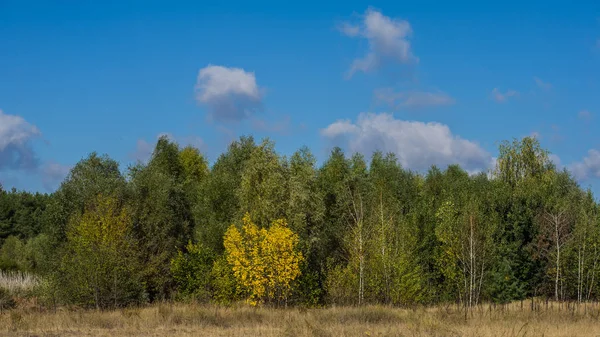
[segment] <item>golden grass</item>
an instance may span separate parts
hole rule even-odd
[[[11,294],[21,294],[33,291],[34,288],[40,284],[40,279],[34,275],[28,273],[17,271],[6,271],[0,270],[0,288],[7,290]]]
[[[580,306],[578,310],[559,308],[558,304],[550,305],[547,310],[544,305],[537,311],[532,311],[526,301],[523,307],[518,303],[492,310],[486,305],[473,312],[473,316],[465,320],[465,315],[454,308],[441,307],[412,309],[387,308],[382,306],[352,307],[336,307],[321,309],[305,309],[297,308],[285,309],[255,308],[240,306],[230,308],[206,305],[180,304],[159,304],[147,307],[102,312],[90,310],[70,310],[62,309],[55,312],[40,312],[33,309],[19,309],[0,314],[0,336],[224,336],[484,336],[600,336],[600,308],[596,305]]]

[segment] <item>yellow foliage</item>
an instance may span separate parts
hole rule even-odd
[[[69,240],[82,248],[87,247],[96,246],[111,250],[119,250],[126,243],[124,240],[129,233],[131,222],[127,209],[119,206],[118,202],[115,198],[99,195],[96,202],[91,205],[81,217],[72,222],[71,229],[68,233]]]
[[[248,291],[250,296],[248,302],[254,305],[265,300],[286,300],[291,288],[291,282],[300,275],[300,264],[303,259],[302,254],[296,250],[298,243],[298,235],[288,228],[286,221],[282,219],[274,221],[269,229],[260,228],[252,222],[250,215],[246,214],[243,219],[243,225],[240,232],[234,225],[230,226],[225,235],[224,242],[228,262],[232,267],[233,272],[240,285]]]

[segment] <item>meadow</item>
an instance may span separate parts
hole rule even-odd
[[[483,305],[474,310],[467,316],[454,306],[443,306],[408,309],[379,306],[349,307],[331,307],[318,309],[250,307],[242,304],[230,307],[201,304],[162,303],[144,307],[105,311],[68,309],[64,308],[42,311],[32,305],[0,313],[0,336],[229,336],[539,336],[600,336],[600,307],[596,304],[572,305],[549,303],[548,307],[541,301],[537,303],[533,311],[529,302],[517,302],[503,306]]]

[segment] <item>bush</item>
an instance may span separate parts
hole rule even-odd
[[[4,242],[0,250],[0,270],[17,270],[22,268],[24,252],[24,246],[23,242],[14,236],[9,236]]]
[[[211,282],[213,293],[213,302],[220,304],[230,304],[239,300],[243,297],[232,270],[225,256],[222,256],[214,261],[211,272]]]
[[[87,205],[86,212],[82,215],[71,219],[67,233],[66,249],[62,255],[61,266],[56,279],[58,283],[59,297],[68,303],[97,308],[119,307],[143,301],[143,292],[144,284],[139,281],[140,277],[138,260],[136,255],[135,244],[131,237],[132,220],[128,209],[119,204],[119,200],[113,197],[106,197],[99,195],[93,204]]]
[[[179,296],[183,298],[190,298],[201,301],[209,301],[211,293],[211,271],[214,259],[214,253],[200,244],[192,244],[190,241],[186,247],[187,253],[179,251],[177,257],[171,261],[171,272],[178,287]]]
[[[14,308],[16,305],[16,303],[14,299],[7,289],[5,289],[0,287],[0,313],[5,310]]]

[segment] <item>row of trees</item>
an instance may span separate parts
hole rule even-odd
[[[50,195],[0,190],[0,268],[16,268],[40,274],[52,285],[52,297],[60,302],[101,307],[110,307],[168,299],[195,299],[203,301],[231,302],[246,298],[255,303],[301,303],[306,305],[382,303],[396,305],[408,305],[456,302],[468,308],[486,300],[501,303],[535,296],[574,301],[597,300],[600,295],[600,228],[597,203],[590,192],[582,190],[567,171],[558,171],[534,137],[501,144],[497,165],[491,172],[471,175],[456,165],[421,173],[404,169],[393,154],[374,153],[368,162],[360,153],[348,157],[337,147],[319,168],[310,150],[304,147],[288,158],[278,154],[269,139],[258,144],[250,137],[241,137],[210,166],[200,152],[192,147],[182,148],[166,138],[159,139],[149,163],[135,165],[122,174],[116,161],[94,153],[76,165],[58,190]]]

